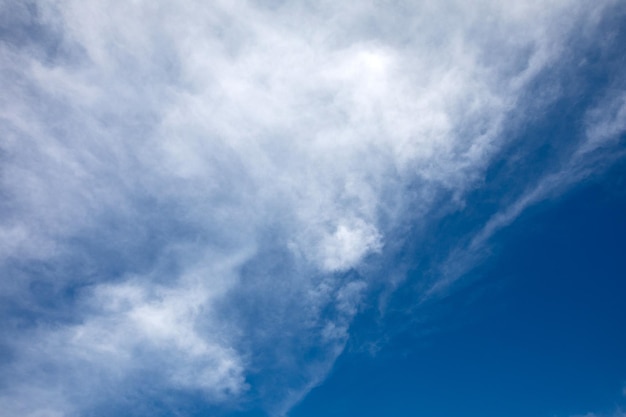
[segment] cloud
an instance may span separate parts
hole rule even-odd
[[[0,99],[1,135],[0,265],[4,320],[2,345],[10,353],[4,363],[0,403],[6,415],[80,415],[97,411],[117,398],[155,397],[157,389],[199,393],[207,406],[225,407],[256,402],[280,416],[324,378],[348,339],[350,324],[373,281],[386,279],[372,264],[392,255],[408,223],[429,222],[442,207],[460,207],[467,192],[478,186],[489,164],[511,140],[502,132],[509,119],[525,119],[524,92],[543,72],[568,52],[565,46],[573,28],[592,26],[607,3],[591,6],[576,1],[524,2],[505,7],[499,2],[419,2],[381,7],[374,3],[236,2],[129,2],[60,0],[53,2],[4,2],[0,73],[4,94]],[[610,112],[589,113],[588,143],[602,143],[622,128],[623,99],[610,97]],[[484,227],[484,241],[550,188],[549,181]],[[149,380],[154,392],[141,388]]]
[[[609,74],[612,80],[604,89],[595,103],[583,111],[584,128],[579,132],[574,132],[569,140],[570,144],[560,151],[559,163],[542,169],[540,174],[529,184],[509,203],[492,214],[468,241],[451,250],[450,254],[442,263],[436,280],[423,295],[423,299],[428,299],[434,296],[446,294],[455,283],[474,267],[490,255],[490,244],[497,233],[511,224],[529,208],[540,202],[559,197],[572,187],[590,177],[603,171],[626,154],[620,145],[626,133],[626,91],[624,87],[625,78],[618,72]]]

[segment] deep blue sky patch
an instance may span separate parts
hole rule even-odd
[[[582,415],[595,409],[612,414],[616,404],[624,406],[622,394],[626,364],[625,309],[623,299],[626,289],[626,265],[621,255],[625,244],[626,228],[626,193],[614,187],[625,180],[623,164],[600,181],[581,187],[548,207],[543,207],[521,218],[501,237],[507,246],[478,282],[443,301],[445,312],[398,335],[373,357],[362,353],[348,352],[340,358],[332,375],[293,411],[294,416],[328,415],[332,416],[353,415],[375,416],[383,414],[437,416],[459,415],[478,416],[555,416]],[[422,327],[434,328],[430,334],[423,335]],[[403,325],[391,322],[386,326]],[[599,219],[590,224],[589,218]]]

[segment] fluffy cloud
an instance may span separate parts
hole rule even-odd
[[[4,41],[0,49],[2,162],[0,239],[1,291],[6,304],[3,344],[9,354],[0,401],[5,415],[80,415],[86,410],[97,411],[124,392],[131,396],[152,395],[136,388],[147,379],[157,388],[199,392],[208,405],[227,405],[256,398],[273,414],[283,414],[326,374],[346,342],[350,323],[374,274],[367,266],[391,253],[408,222],[426,222],[443,202],[459,206],[466,192],[477,185],[490,161],[510,140],[502,131],[507,120],[525,118],[524,92],[536,78],[568,52],[565,46],[574,27],[592,30],[607,3],[591,7],[577,1],[521,2],[504,7],[500,2],[331,3],[282,2],[129,2],[60,0],[52,2],[3,2]],[[596,143],[623,131],[623,98],[611,98],[613,113],[590,116],[589,135]]]

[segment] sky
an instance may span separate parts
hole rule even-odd
[[[619,0],[499,1],[495,0],[225,1],[0,0],[0,417],[208,417],[422,416],[427,417],[626,417],[626,131],[626,3]]]

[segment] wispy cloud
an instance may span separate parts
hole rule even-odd
[[[0,240],[3,310],[3,344],[10,353],[3,366],[3,389],[0,399],[4,415],[81,415],[138,388],[137,380],[150,380],[153,387],[200,392],[208,404],[258,401],[274,414],[282,414],[325,376],[347,341],[349,326],[373,277],[369,265],[390,254],[406,222],[426,222],[443,201],[459,205],[468,191],[477,186],[492,158],[509,142],[502,128],[511,117],[524,118],[524,90],[563,55],[572,29],[593,26],[607,3],[589,6],[577,1],[521,2],[504,7],[500,2],[419,2],[382,8],[372,3],[337,4],[222,2],[128,2],[59,0],[54,2],[3,2],[0,56],[2,161]],[[580,167],[588,154],[623,131],[623,95],[607,98],[609,111],[590,112],[586,140],[568,170],[555,174],[488,223],[472,245],[479,246],[498,230]]]
[[[469,242],[453,249],[450,254],[440,267],[437,279],[423,295],[424,299],[445,294],[453,284],[490,254],[490,243],[494,235],[511,224],[529,208],[540,202],[561,196],[564,192],[593,175],[598,174],[626,155],[626,152],[622,146],[626,132],[626,78],[621,74],[613,74],[614,79],[595,103],[584,111],[582,129],[574,132],[569,140],[570,145],[561,152],[559,163],[549,167],[521,192],[513,201],[491,215],[484,224],[471,238]]]

